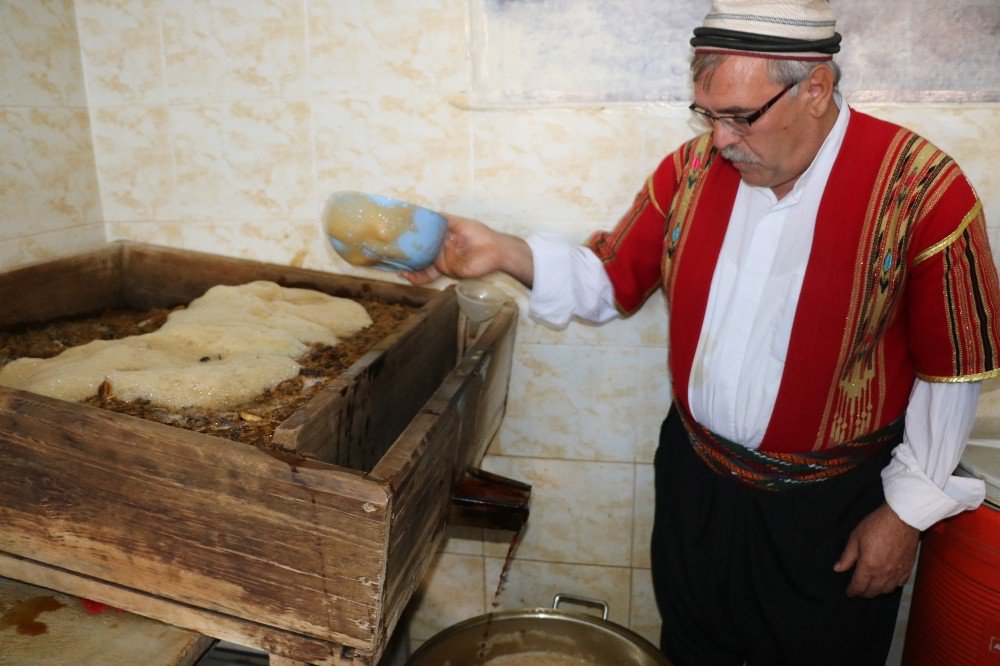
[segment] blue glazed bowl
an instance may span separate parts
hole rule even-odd
[[[329,241],[338,254],[350,263],[395,271],[418,271],[430,265],[442,247],[446,233],[447,221],[442,215],[411,203],[383,196],[356,192],[336,192],[329,197],[323,212],[324,227]]]

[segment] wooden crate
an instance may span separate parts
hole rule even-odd
[[[197,253],[136,244],[114,244],[98,251],[0,273],[0,326],[91,312],[114,306],[155,307],[190,301],[211,286],[263,279],[347,297],[377,299],[421,306],[402,326],[278,428],[274,440],[307,460],[276,456],[258,448],[90,407],[0,387],[0,575],[89,598],[208,635],[267,650],[276,655],[316,664],[373,664],[428,566],[447,519],[451,489],[467,466],[477,463],[503,416],[517,314],[508,303],[459,359],[457,304],[453,290],[437,291]]]

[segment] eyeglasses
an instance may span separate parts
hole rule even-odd
[[[754,112],[747,115],[726,115],[718,116],[692,103],[689,108],[701,121],[711,129],[714,129],[715,122],[721,122],[726,131],[739,136],[746,136],[752,133],[751,125],[755,122],[770,108],[775,104],[788,92],[798,84],[794,83],[786,87]]]

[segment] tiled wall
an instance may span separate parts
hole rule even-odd
[[[105,234],[102,219],[76,25],[72,0],[1,0],[0,5],[0,181],[0,267],[50,258],[104,242]]]
[[[16,62],[18,81],[3,80],[1,140],[15,150],[0,166],[2,214],[1,264],[41,255],[40,239],[77,227],[99,237],[101,218],[110,236],[330,270],[396,278],[349,267],[331,252],[320,234],[317,218],[328,193],[345,189],[379,192],[481,219],[509,231],[550,230],[580,242],[595,228],[613,225],[659,159],[691,134],[684,104],[632,104],[475,110],[470,107],[470,45],[467,3],[444,0],[96,0],[58,3],[0,0],[0,10],[16,17],[0,16],[0,77],[11,77],[7,62]],[[524,318],[520,324],[506,420],[485,461],[489,470],[533,483],[532,514],[498,603],[500,608],[549,605],[557,591],[607,599],[611,618],[654,640],[659,622],[652,600],[646,544],[651,522],[653,451],[660,421],[669,407],[663,299],[657,295],[636,318],[599,327],[576,323],[556,332]],[[510,535],[456,530],[447,542],[414,607],[410,634],[419,642],[452,623],[489,610]],[[860,108],[916,128],[957,157],[985,200],[988,219],[1000,223],[1000,175],[994,166],[1000,145],[1000,106],[868,105]],[[76,62],[74,5],[88,101],[78,79],[61,80]],[[101,204],[95,200],[85,104],[89,110]],[[524,291],[506,279],[499,281],[524,305]],[[70,190],[64,199],[49,196],[60,187]],[[995,225],[990,236],[1000,248]]]

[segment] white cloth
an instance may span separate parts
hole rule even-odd
[[[692,414],[705,428],[752,449],[759,446],[771,418],[791,334],[791,329],[811,246],[815,219],[826,182],[846,131],[849,115],[847,105],[842,103],[838,119],[817,156],[789,194],[778,201],[771,190],[741,183],[713,279],[688,389]],[[941,519],[978,506],[986,491],[982,481],[952,476],[973,425],[980,383],[929,383],[917,380],[911,393],[902,443],[893,450],[893,458],[882,474],[887,502],[904,522],[923,530]],[[586,248],[575,247],[553,234],[533,234],[527,239],[534,258],[535,273],[530,305],[533,316],[562,327],[574,316],[601,323],[617,316],[612,286],[598,258]]]

